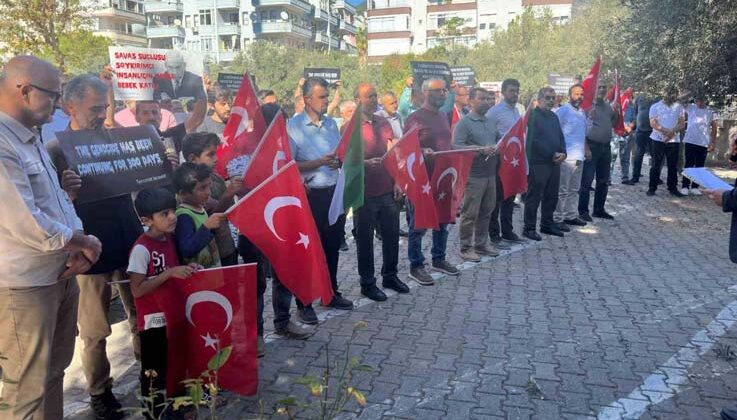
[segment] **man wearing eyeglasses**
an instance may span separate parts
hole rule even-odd
[[[523,235],[531,240],[540,241],[541,237],[536,231],[538,206],[541,207],[540,233],[563,237],[563,233],[553,219],[553,214],[558,202],[558,198],[560,175],[560,165],[566,158],[566,146],[564,137],[558,117],[551,110],[554,104],[556,95],[554,89],[550,87],[543,87],[538,94],[538,106],[532,111],[528,124],[528,138],[526,142],[526,150],[529,164],[528,188],[524,210],[524,228]]]
[[[449,92],[443,79],[427,79],[422,83],[423,103],[421,108],[410,114],[405,123],[405,134],[417,126],[419,130],[418,135],[427,166],[428,173],[432,174],[432,156],[433,152],[449,150],[451,146],[451,134],[448,115],[440,110],[445,102]],[[430,285],[434,284],[432,277],[425,271],[424,264],[425,259],[422,250],[422,238],[427,230],[414,228],[414,209],[410,202],[407,213],[409,220],[409,235],[408,254],[410,261],[410,278],[422,285]],[[432,269],[451,275],[459,275],[458,269],[446,260],[446,249],[448,233],[446,224],[440,224],[439,229],[432,232]]]
[[[33,56],[20,56],[9,60],[0,75],[0,194],[3,198],[0,221],[0,264],[4,273],[0,276],[0,362],[3,379],[1,401],[8,406],[3,412],[3,418],[24,419],[61,419],[63,415],[63,373],[74,355],[79,290],[74,276],[87,271],[99,258],[102,244],[96,237],[85,234],[69,197],[60,186],[53,166],[35,128],[48,122],[61,95],[59,71],[50,64]]]
[[[591,157],[584,162],[582,178],[579,193],[578,211],[580,219],[587,222],[593,221],[591,216],[611,220],[615,218],[605,210],[605,205],[610,181],[611,163],[612,158],[611,151],[612,130],[617,117],[616,113],[606,98],[608,85],[601,81],[597,88],[593,105],[587,112],[586,148],[590,151]],[[589,214],[590,190],[594,179],[596,179],[593,208],[593,212]]]

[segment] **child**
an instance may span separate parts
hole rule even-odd
[[[212,169],[217,164],[217,148],[220,143],[220,139],[215,133],[199,132],[189,134],[184,138],[182,148],[183,156],[187,162],[206,165]],[[227,183],[213,171],[211,175],[211,197],[204,206],[207,212],[223,212],[233,205],[235,195],[241,192],[242,186],[242,177],[232,177]],[[226,266],[238,264],[238,256],[229,223],[225,220],[217,230],[215,234],[215,239],[220,257],[221,265]]]
[[[185,162],[174,172],[173,185],[178,195],[180,203],[176,210],[177,221],[175,234],[180,255],[185,263],[196,263],[206,268],[218,267],[221,265],[217,246],[214,239],[215,235],[214,231],[219,228],[224,221],[226,216],[222,213],[215,213],[209,217],[204,207],[210,197],[212,169],[208,165]]]
[[[163,312],[159,308],[151,293],[173,277],[182,278],[189,278],[198,268],[195,264],[187,265],[180,265],[173,235],[178,220],[175,214],[176,198],[165,188],[143,189],[137,196],[134,204],[141,221],[148,229],[135,242],[130,254],[127,271],[130,278],[131,291],[135,299],[135,305],[139,315],[137,320],[141,346],[141,372],[140,379],[142,396],[148,396],[152,389],[164,391],[166,387],[166,360],[167,356],[166,323]],[[163,395],[157,394],[155,404],[163,403]],[[151,413],[157,418],[159,413]]]

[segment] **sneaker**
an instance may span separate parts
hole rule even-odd
[[[681,188],[680,191],[681,194],[685,196],[688,196],[690,192],[689,188]]]
[[[540,235],[534,230],[527,230],[523,231],[523,236],[534,241],[541,241],[542,239]]]
[[[96,419],[103,420],[119,420],[125,418],[125,414],[121,412],[122,406],[112,392],[112,388],[106,388],[103,394],[90,396],[90,404]]]
[[[408,233],[407,231],[400,228],[399,231],[399,236],[402,237],[408,237]]]
[[[340,294],[336,293],[333,298],[331,302],[326,306],[337,309],[344,310],[352,310],[354,307],[353,302],[343,297]]]
[[[469,248],[470,249],[462,250],[460,253],[462,259],[466,261],[473,262],[479,262],[482,260],[479,256],[474,250]]]
[[[511,246],[506,243],[505,241],[500,238],[495,239],[497,240],[492,239],[490,242],[492,246],[498,249],[503,250],[510,250]]]
[[[568,225],[563,222],[557,223],[557,225],[559,230],[565,233],[571,232],[570,226],[569,228]]]
[[[289,339],[300,340],[305,340],[314,334],[314,329],[307,327],[303,327],[298,325],[291,321],[287,321],[289,322],[284,326],[279,328],[275,328],[274,333],[278,335]]]
[[[686,195],[682,193],[676,189],[677,190],[669,190],[669,193],[674,196],[679,198],[682,197],[686,196]]]
[[[579,214],[578,220],[579,219],[586,222],[593,222],[593,221],[592,217],[588,214]]]
[[[636,182],[632,180],[623,180],[622,183],[624,185],[628,185],[632,186],[635,185]]]
[[[646,193],[647,196],[654,196],[655,194],[655,190],[651,189],[648,189]]]
[[[522,244],[526,242],[525,240],[521,238],[513,232],[508,233],[510,234],[504,234],[502,237],[503,240],[512,243],[518,244]]]
[[[347,243],[344,237],[341,241],[340,247],[340,251],[344,252],[349,250],[349,248]]]
[[[703,195],[701,191],[697,188],[694,188],[690,190],[690,195],[696,196],[700,196]]]
[[[265,352],[265,344],[264,340],[262,336],[257,336],[257,357],[260,358],[264,357],[266,353]]]
[[[496,247],[491,245],[487,245],[486,247],[480,248],[475,248],[475,252],[479,255],[485,256],[496,257],[500,255],[499,251]]]
[[[374,284],[368,286],[361,286],[361,294],[365,296],[374,301],[386,301],[387,297],[385,293],[381,290]]]
[[[382,284],[383,287],[396,291],[397,293],[404,294],[409,293],[410,290],[408,285],[403,282],[395,275],[391,275],[384,278]]]
[[[592,216],[598,218],[606,219],[609,220],[613,220],[614,218],[613,216],[604,210],[601,211],[592,213]]]
[[[446,274],[456,276],[460,274],[459,270],[454,266],[450,264],[447,260],[444,259],[440,260],[432,260],[432,268],[437,271],[442,272]]]
[[[564,220],[564,223],[569,225],[576,226],[586,226],[587,224],[586,222],[578,218],[574,218],[576,219],[570,219]]]
[[[310,325],[314,325],[318,323],[318,319],[313,307],[311,306],[306,306],[302,308],[298,308],[298,317],[302,323]]]
[[[413,268],[410,269],[409,278],[416,281],[419,284],[425,286],[434,285],[434,281],[431,275],[425,270],[424,265],[419,267]]]

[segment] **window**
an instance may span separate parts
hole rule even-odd
[[[192,27],[192,16],[190,15],[186,15],[184,19],[185,27],[189,28]]]
[[[389,32],[396,31],[407,30],[406,17],[404,20],[404,25],[397,25],[397,21],[393,15],[389,17],[382,17],[370,18],[368,25],[369,32]]]
[[[484,23],[480,23],[479,25],[479,29],[482,30],[486,29],[486,24]]]
[[[201,41],[201,50],[204,51],[212,51],[212,38],[206,37],[202,38],[201,37],[200,43]]]
[[[210,9],[206,9],[204,10],[200,10],[199,13],[199,24],[202,25],[212,25],[212,20],[211,11]]]

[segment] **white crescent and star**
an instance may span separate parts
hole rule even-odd
[[[430,188],[431,190],[430,184],[429,182],[422,186],[422,193],[425,194],[430,194]]]
[[[454,188],[457,181],[458,175],[457,170],[453,167],[452,166],[447,168],[440,174],[436,183],[436,187],[440,189],[440,184],[445,176],[450,175],[452,178],[451,184],[451,188]]]
[[[294,206],[302,209],[302,203],[296,196],[280,196],[271,199],[266,205],[264,209],[264,219],[267,226],[274,236],[281,241],[285,241],[286,240],[279,236],[275,229],[273,220],[275,212],[282,207]],[[301,245],[306,249],[308,248],[310,241],[309,236],[301,232],[299,232],[300,239],[294,244]]]
[[[407,163],[408,173],[410,178],[413,182],[415,181],[415,177],[413,173],[413,167],[416,160],[416,155],[415,153],[411,153],[407,158]]]
[[[192,326],[195,326],[191,316],[192,309],[197,303],[210,302],[220,305],[225,312],[227,320],[223,331],[227,330],[231,325],[233,318],[233,311],[232,306],[226,297],[219,293],[212,291],[201,291],[190,294],[185,304],[185,315],[187,319]],[[205,347],[210,347],[216,350],[219,340],[210,336],[209,331],[205,336],[201,336],[205,342]]]
[[[515,143],[518,147],[519,151],[523,150],[521,142],[519,138],[513,135],[507,142],[505,150],[503,157],[505,161],[510,161],[507,157],[507,150]],[[517,158],[518,153],[515,153],[511,161],[511,165],[515,167],[519,166],[519,161]]]
[[[272,165],[272,173],[276,173],[279,168],[279,162],[281,161],[285,161],[286,159],[285,151],[279,150],[275,155]]]
[[[231,110],[231,115],[237,115],[241,116],[234,138],[238,138],[243,132],[250,131],[250,120],[248,112],[245,108],[238,106],[234,106]]]

